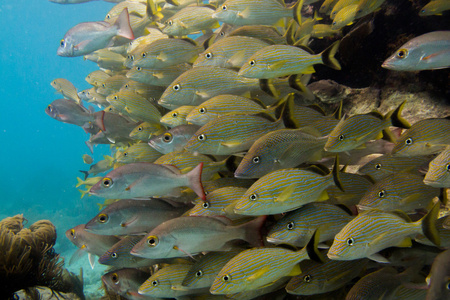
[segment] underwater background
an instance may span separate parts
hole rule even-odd
[[[65,231],[77,225],[88,221],[100,211],[97,202],[102,203],[103,199],[96,197],[81,197],[76,187],[76,177],[83,177],[79,170],[87,170],[90,166],[83,163],[82,154],[91,154],[85,143],[89,136],[78,126],[57,122],[45,114],[44,110],[51,101],[62,97],[49,85],[54,78],[67,78],[80,91],[91,87],[84,79],[88,73],[99,69],[96,64],[78,57],[70,58],[57,56],[56,52],[59,42],[68,29],[81,22],[102,20],[109,9],[116,4],[100,1],[96,1],[75,5],[60,5],[44,0],[15,0],[0,2],[0,94],[2,98],[0,102],[1,115],[0,120],[0,168],[2,172],[0,183],[1,200],[0,219],[22,213],[29,224],[42,219],[50,220],[56,227],[58,238],[55,245],[55,251],[65,257],[67,262],[76,249],[64,235]],[[332,79],[354,88],[362,88],[372,84],[380,86],[404,82],[404,79],[393,78],[391,83],[385,81],[385,77],[371,73],[367,75],[361,62],[365,56],[358,57],[358,63],[349,62],[351,54],[340,58],[353,70],[342,72],[330,70],[322,66],[318,66],[316,77],[322,79]],[[106,269],[98,263],[93,271],[85,258],[66,268],[77,273],[82,266],[84,271],[85,293],[89,299],[98,299],[103,294],[100,290],[100,277]],[[449,72],[444,71],[437,75],[425,70],[421,75],[415,76],[412,82],[423,80],[444,104],[449,104]],[[109,145],[96,145],[93,156],[95,162],[101,160],[103,155],[110,154]],[[418,35],[428,31],[424,29],[413,33]],[[316,47],[323,48],[319,41]],[[422,92],[423,88],[417,88],[417,92]],[[391,44],[391,52],[396,49]],[[437,27],[444,22],[439,20]],[[435,78],[443,75],[444,79]],[[377,57],[382,61],[385,57]]]

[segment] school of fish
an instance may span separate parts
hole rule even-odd
[[[116,4],[106,15],[104,21],[83,22],[71,28],[60,41],[57,55],[70,57],[81,56],[98,64],[99,69],[87,75],[86,80],[93,88],[80,91],[65,78],[54,79],[50,84],[64,97],[49,104],[44,112],[58,121],[79,126],[89,135],[86,144],[92,153],[96,144],[109,144],[112,152],[96,163],[89,154],[83,155],[83,161],[90,166],[76,185],[81,194],[103,198],[99,213],[88,222],[69,229],[65,236],[79,248],[70,262],[87,253],[92,269],[97,262],[111,267],[101,280],[107,288],[126,299],[284,299],[287,292],[289,299],[375,299],[450,299],[450,221],[444,214],[450,180],[450,118],[424,119],[411,124],[401,114],[408,102],[400,102],[388,111],[349,115],[342,115],[342,103],[335,113],[326,115],[321,108],[303,104],[315,97],[307,86],[317,64],[341,71],[338,54],[342,29],[370,14],[383,9],[384,0],[298,0],[286,4],[281,0],[116,0]],[[450,68],[450,31],[434,31],[412,38],[380,64],[384,68],[401,72]],[[449,1],[433,0],[418,12],[419,16],[441,15],[450,9]],[[315,53],[307,46],[312,39],[325,39],[329,45]],[[49,0],[61,4],[83,3],[90,0]]]

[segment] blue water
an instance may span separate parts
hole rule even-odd
[[[77,176],[83,177],[79,170],[87,170],[89,166],[83,163],[81,156],[90,152],[84,143],[89,137],[80,127],[59,122],[46,115],[44,110],[54,99],[63,98],[49,85],[53,79],[62,77],[68,79],[80,90],[91,87],[84,79],[89,72],[99,69],[97,65],[80,57],[72,58],[60,57],[55,54],[59,44],[66,31],[80,22],[102,20],[113,4],[99,1],[77,5],[60,5],[44,0],[16,0],[1,2],[0,7],[0,71],[0,109],[1,113],[0,124],[0,166],[2,177],[0,181],[1,200],[0,218],[21,213],[29,220],[28,226],[39,219],[49,219],[57,226],[58,240],[55,248],[59,253],[75,248],[64,236],[65,230],[87,221],[99,211],[96,202],[102,202],[94,197],[80,198],[80,194],[75,187]],[[96,160],[101,159],[101,155],[109,153],[108,147],[96,147],[94,151]]]

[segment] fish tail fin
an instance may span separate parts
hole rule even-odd
[[[161,10],[154,0],[147,0],[147,4],[146,11],[147,17],[153,20],[154,21],[160,20],[164,18],[163,14],[159,11]]]
[[[304,0],[298,0],[294,6],[293,9],[293,17],[296,22],[300,25],[302,24],[301,17],[301,12],[303,5]]]
[[[232,155],[225,160],[225,165],[227,170],[233,173],[235,172],[237,168],[237,164],[239,164],[239,161],[237,161],[237,156]]]
[[[294,94],[292,93],[288,95],[287,94],[284,107],[284,111],[283,111],[281,116],[283,120],[284,126],[287,128],[291,128],[295,129],[300,127],[298,122],[294,115]]]
[[[341,70],[341,67],[338,61],[334,56],[339,49],[340,41],[336,41],[330,46],[321,53],[322,60],[325,65],[333,69],[337,70]]]
[[[81,193],[81,197],[79,198],[83,198],[89,191],[90,190],[83,190],[79,189],[77,190]]]
[[[439,198],[443,205],[446,206],[447,206],[448,200],[448,196],[446,190],[448,189],[444,188],[442,188],[441,187],[440,192]]]
[[[261,232],[261,230],[264,224],[267,217],[268,216],[261,216],[257,218],[240,226],[241,227],[246,230],[245,231],[245,238],[244,238],[247,242],[253,246],[258,247],[263,246],[263,240]]]
[[[337,187],[343,192],[345,192],[339,175],[340,171],[339,166],[339,157],[337,154],[336,157],[334,165],[332,171],[333,180],[336,186]]]
[[[420,222],[423,235],[424,235],[432,242],[439,247],[440,243],[440,238],[436,225],[436,221],[438,217],[439,213],[440,205],[440,201],[436,202],[432,209],[420,220],[417,222]]]
[[[319,251],[318,246],[320,239],[320,234],[322,230],[320,226],[319,228],[315,230],[310,240],[306,246],[306,251],[308,255],[309,259],[313,260],[320,263],[324,263],[325,259],[321,252]]]
[[[192,170],[190,172],[186,174],[189,182],[189,187],[204,201],[206,201],[206,196],[202,185],[201,178],[203,166],[203,162],[202,161],[199,165]]]
[[[89,172],[88,171],[80,170],[78,171],[82,172],[85,176],[84,180],[86,180],[89,175]]]
[[[295,42],[295,34],[296,30],[295,25],[295,21],[291,20],[288,24],[286,31],[283,36],[285,38],[288,45],[293,45]]]
[[[408,121],[404,119],[401,115],[403,109],[406,102],[407,101],[403,101],[396,109],[391,111],[385,115],[384,119],[390,119],[392,126],[408,129],[411,127],[411,126]]]
[[[115,24],[118,28],[118,35],[126,38],[131,40],[135,39],[130,23],[128,11],[127,7],[123,9],[115,23]]]
[[[106,113],[104,112],[106,111],[102,111],[100,114],[100,116],[95,118],[95,123],[102,131],[106,131],[106,129],[104,123],[104,117]]]
[[[93,153],[93,145],[90,141],[86,141],[85,143],[89,149],[91,153],[92,155]]]
[[[300,95],[309,100],[314,100],[315,96],[310,89],[306,87],[306,86],[302,81],[303,76],[299,74],[289,75],[288,82],[290,87],[300,92]]]
[[[275,98],[277,98],[279,97],[279,93],[275,87],[272,80],[268,79],[259,79],[259,85],[261,90],[262,90],[271,96]]]
[[[84,184],[84,182],[81,178],[77,177],[77,183],[75,187],[78,187]],[[87,172],[85,171],[81,171],[80,169],[80,172]]]

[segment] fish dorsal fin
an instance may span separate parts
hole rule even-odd
[[[367,113],[367,115],[369,115],[373,116],[382,120],[384,119],[384,116],[379,112],[374,110],[374,111]]]
[[[169,164],[164,164],[165,167],[173,172],[177,174],[181,174],[181,172],[177,166]]]
[[[312,105],[305,106],[312,109],[320,113],[324,116],[326,115],[324,109],[323,111],[322,107],[316,104],[312,104]]]
[[[198,45],[195,41],[190,38],[186,37],[180,39],[183,40],[187,42],[192,44],[193,45],[197,47]]]
[[[272,122],[274,122],[277,120],[275,119],[270,115],[265,112],[261,112],[254,115],[255,116],[259,117],[264,118]]]
[[[314,55],[314,51],[308,47],[304,45],[300,44],[294,43],[294,45],[292,45],[303,50],[307,52],[312,55]]]
[[[293,251],[295,252],[299,250],[300,249],[295,246],[291,244],[285,243],[280,243],[282,244],[277,244],[276,246],[277,248],[281,248]]]
[[[269,270],[270,268],[269,266],[265,266],[261,268],[256,270],[253,274],[246,278],[246,281],[254,281],[265,275]]]
[[[321,164],[312,164],[304,168],[305,170],[310,171],[319,175],[325,176],[329,174],[330,174],[330,170],[325,166]]]
[[[172,5],[174,6],[178,6],[181,5],[177,2],[179,1],[174,0],[165,0],[166,3],[167,1],[167,3]]]
[[[260,106],[264,109],[267,109],[267,106],[265,105],[264,104],[261,100],[255,97],[250,97],[249,99],[251,100]]]
[[[316,137],[321,137],[324,135],[320,133],[320,131],[315,128],[311,126],[304,126],[306,127],[302,127],[299,129],[300,131]]]
[[[204,4],[200,6],[203,7],[209,8],[215,11],[217,9],[214,5],[210,4]]]
[[[413,222],[412,221],[408,215],[404,212],[400,210],[395,210],[391,212],[393,214],[403,219],[409,223]]]
[[[351,216],[353,216],[353,213],[346,205],[342,204],[336,204],[336,206],[340,208],[344,211]]]

